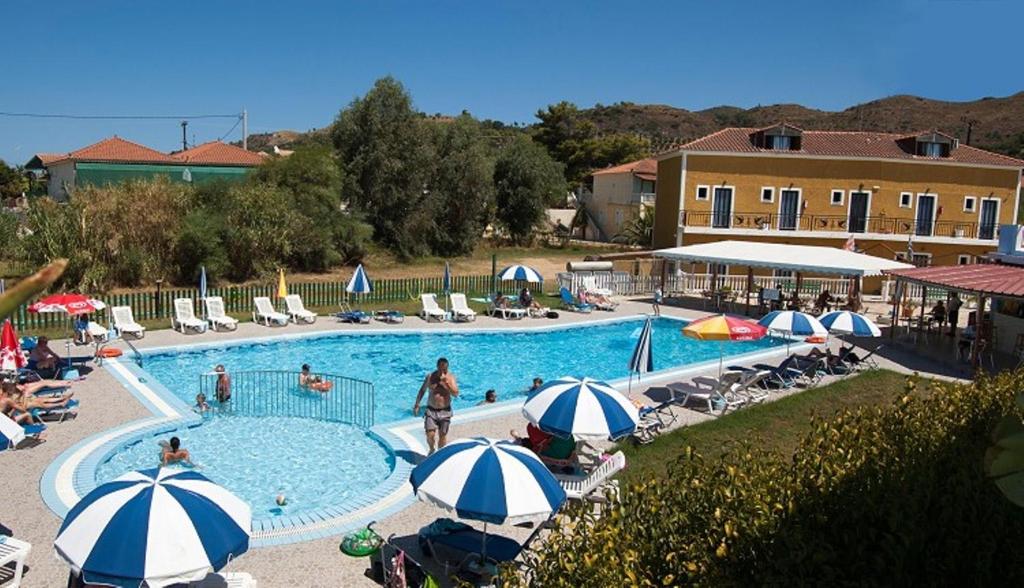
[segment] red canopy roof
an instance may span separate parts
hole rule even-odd
[[[1024,268],[1002,264],[974,264],[970,265],[941,266],[885,271],[886,274],[909,281],[922,284],[987,295],[1024,298]]]

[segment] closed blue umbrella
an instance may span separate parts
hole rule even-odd
[[[513,524],[547,519],[567,500],[565,491],[547,468],[533,452],[513,442],[480,437],[456,440],[428,457],[412,470],[410,480],[416,496],[421,500],[457,514],[461,518],[485,522],[481,561],[486,561],[486,523]]]
[[[875,323],[865,316],[860,314],[849,311],[834,311],[821,316],[819,319],[822,325],[832,333],[839,334],[852,335],[860,337],[877,337],[881,335],[881,331]]]
[[[631,378],[633,373],[637,373],[639,382],[640,374],[650,372],[654,370],[652,343],[653,333],[652,320],[648,316],[642,328],[629,363],[630,377],[630,390],[631,388]]]
[[[157,468],[129,473],[96,488],[73,507],[64,520],[54,544],[56,552],[85,582],[121,586],[138,586],[144,582],[153,588],[198,580],[226,565],[229,561],[247,551],[250,539],[251,511],[248,504],[196,472]]]
[[[199,297],[200,301],[206,300],[207,296],[207,277],[205,267],[205,265],[201,266],[201,271],[199,281]],[[205,317],[205,304],[203,304],[204,309],[203,312]]]
[[[356,269],[352,277],[346,287],[346,292],[354,294],[364,294],[372,292],[372,285],[361,263],[359,264]]]
[[[502,270],[498,274],[498,278],[503,281],[523,281],[531,283],[543,283],[543,278],[539,272],[527,266],[521,265],[512,265]]]
[[[564,377],[550,382],[529,395],[522,409],[524,417],[543,431],[560,438],[587,439],[617,439],[630,434],[635,430],[639,420],[638,409],[627,397],[606,383],[586,378]]]
[[[447,314],[448,306],[448,297],[451,293],[451,278],[450,267],[449,262],[446,261],[444,266],[443,283],[442,285],[445,296],[445,308]]]

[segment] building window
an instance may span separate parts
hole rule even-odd
[[[844,204],[844,200],[845,192],[842,190],[831,190],[830,202],[832,206],[840,206]]]
[[[972,213],[976,211],[976,198],[973,196],[965,196],[964,198],[963,211],[966,212]]]
[[[709,186],[696,186],[696,200],[702,200],[706,201],[709,197]]]
[[[769,136],[769,145],[772,150],[776,150],[787,151],[791,150],[791,137],[779,135]]]
[[[761,201],[763,202],[770,203],[774,201],[774,188],[770,187],[763,187],[761,191]]]
[[[901,192],[899,198],[899,208],[912,208],[912,204],[913,194],[909,192]]]
[[[965,265],[972,264],[974,261],[973,256],[969,254],[959,254],[957,260],[957,265]]]
[[[939,142],[925,141],[918,141],[918,155],[931,158],[940,158],[948,155],[948,145]]]

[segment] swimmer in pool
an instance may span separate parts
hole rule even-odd
[[[195,467],[190,459],[190,455],[188,451],[180,446],[180,439],[175,436],[170,439],[169,443],[165,444],[162,443],[162,452],[161,461],[162,465],[167,466],[172,464],[179,463],[191,467]]]
[[[301,371],[299,377],[299,383],[301,387],[319,392],[326,392],[330,390],[332,383],[324,380],[319,376],[311,373],[309,364],[302,364]]]

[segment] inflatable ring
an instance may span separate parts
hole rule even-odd
[[[354,557],[365,557],[377,552],[383,542],[382,538],[375,532],[368,528],[364,528],[346,535],[338,548],[347,555]]]
[[[812,336],[806,338],[805,341],[806,343],[821,344],[826,342],[826,338],[821,336]]]
[[[124,354],[120,349],[114,348],[106,347],[101,349],[96,353],[97,357],[108,358],[120,357]]]
[[[309,384],[309,388],[314,391],[323,392],[329,391],[333,386],[332,382],[328,381],[320,381]]]

